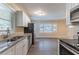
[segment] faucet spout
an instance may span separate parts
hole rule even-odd
[[[10,31],[8,27],[6,31],[7,32],[6,36],[5,34],[3,38],[8,38],[9,34],[10,36]]]

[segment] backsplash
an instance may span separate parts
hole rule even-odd
[[[16,33],[20,32],[24,33],[24,28],[22,27],[16,27]]]
[[[78,31],[79,33],[79,25],[73,25],[73,28],[68,28],[68,35],[66,35],[70,38],[74,38],[75,34],[76,36]]]
[[[23,35],[24,33],[24,28],[22,27],[16,27],[16,30],[15,35]]]
[[[12,36],[17,35],[23,35],[24,33],[24,28],[22,27],[16,27],[15,33],[11,35],[14,35]],[[5,40],[3,39],[4,35],[0,35],[0,41]]]

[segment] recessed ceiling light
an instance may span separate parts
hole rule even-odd
[[[43,11],[39,9],[40,10],[35,11],[34,14],[39,16],[43,16],[47,14]]]

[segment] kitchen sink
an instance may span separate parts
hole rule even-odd
[[[12,41],[16,41],[16,40],[21,38],[22,37],[24,36],[15,36],[17,37],[13,37],[13,38],[9,40]]]
[[[0,51],[2,51],[12,45],[12,42],[2,42],[4,43],[0,43]]]
[[[22,37],[24,36],[15,36],[17,37],[12,37],[14,38],[9,39],[6,41],[0,42],[0,48],[2,48],[3,47],[11,44],[15,41],[21,38]]]
[[[22,37],[24,36],[17,36],[15,37],[14,37],[10,39],[9,39],[6,41],[0,42],[0,51],[2,51],[12,45],[14,42],[15,41],[21,38]]]

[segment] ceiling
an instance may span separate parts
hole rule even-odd
[[[27,12],[30,16],[32,20],[55,20],[64,19],[66,15],[66,10],[65,3],[19,3],[18,5],[20,6],[27,11]],[[40,9],[46,13],[46,15],[42,16],[35,15],[34,12],[38,10]]]

